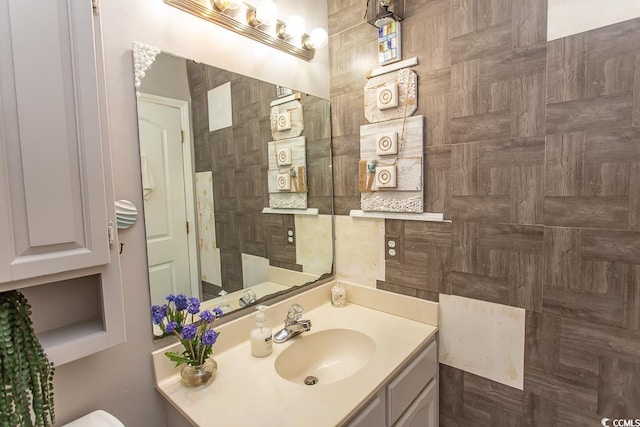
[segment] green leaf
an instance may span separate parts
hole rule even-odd
[[[54,426],[55,420],[53,389],[53,366],[49,361],[40,344],[34,331],[31,319],[31,308],[24,296],[18,291],[0,292],[0,384],[0,426]]]
[[[189,358],[185,357],[181,354],[170,352],[166,352],[165,354],[171,361],[176,362],[176,366],[178,366],[182,364],[188,363],[192,360]]]

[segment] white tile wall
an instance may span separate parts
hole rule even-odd
[[[269,259],[243,253],[241,254],[242,260],[243,288],[247,288],[268,281]]]
[[[215,221],[214,212],[213,191],[212,172],[200,172],[195,174],[197,216],[198,222],[199,244],[200,269],[201,279],[210,283],[221,285],[222,283],[221,277],[220,252],[216,245]]]
[[[303,266],[303,272],[319,275],[331,271],[333,254],[332,221],[332,215],[295,215],[296,243],[296,263]]]
[[[334,218],[336,238],[335,246],[336,256],[336,278],[376,288],[376,280],[385,280],[384,247],[384,219],[359,218],[355,219],[349,216],[336,215]]]
[[[440,293],[440,328],[439,357],[441,363],[475,374],[518,389],[523,390],[525,325],[525,309]]]

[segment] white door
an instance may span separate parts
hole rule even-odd
[[[193,186],[191,176],[191,159],[185,155],[184,150],[190,146],[190,141],[183,136],[183,132],[188,129],[188,109],[187,102],[141,94],[138,100],[138,112],[141,156],[143,165],[143,186],[145,190],[144,208],[151,294],[152,304],[161,304],[168,294],[184,293],[189,296],[199,296],[199,281],[197,275],[197,263],[195,255],[195,234],[193,218]]]

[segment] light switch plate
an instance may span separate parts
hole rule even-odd
[[[289,130],[292,128],[291,119],[291,114],[288,110],[284,112],[278,113],[276,119],[276,130],[278,131],[282,131]]]
[[[290,191],[291,185],[291,177],[290,173],[282,173],[277,175],[277,187],[278,191]]]
[[[376,95],[377,107],[379,110],[383,110],[398,107],[398,88],[396,83],[392,83],[384,86],[377,89]]]
[[[397,175],[396,166],[394,165],[392,166],[380,166],[376,167],[375,178],[375,184],[377,188],[397,188]]]
[[[292,158],[291,160],[292,152],[291,147],[286,147],[288,148],[279,148],[277,151],[277,163],[279,167],[286,166],[288,166],[292,164]]]
[[[386,155],[394,155],[398,153],[397,132],[387,132],[389,133],[380,134],[376,135],[376,154],[381,156]]]

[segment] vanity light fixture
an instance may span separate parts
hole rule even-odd
[[[286,25],[287,31],[292,38],[300,37],[305,34],[306,28],[306,24],[304,20],[301,16],[297,15],[291,15],[286,21]]]
[[[399,22],[403,20],[404,6],[404,0],[367,0],[367,7],[366,18],[368,22],[378,28],[381,28],[392,22]]]
[[[311,31],[310,35],[306,37],[303,37],[302,42],[304,47],[308,49],[318,49],[326,46],[328,42],[328,35],[327,31],[322,28],[318,27]]]
[[[253,27],[258,27],[263,25],[270,26],[277,22],[278,9],[277,5],[271,0],[263,0],[254,8],[247,8],[247,23]]]
[[[219,11],[223,12],[228,9],[233,10],[237,9],[242,5],[242,1],[238,0],[212,0],[211,2],[214,7]]]
[[[304,18],[295,15],[289,18],[286,23],[277,18],[278,12],[277,5],[271,0],[261,0],[254,6],[241,0],[208,0],[204,2],[197,0],[164,0],[165,3],[234,32],[307,61],[313,59],[316,50],[325,46],[328,39],[327,31],[321,28],[314,29],[309,35],[305,31]]]

